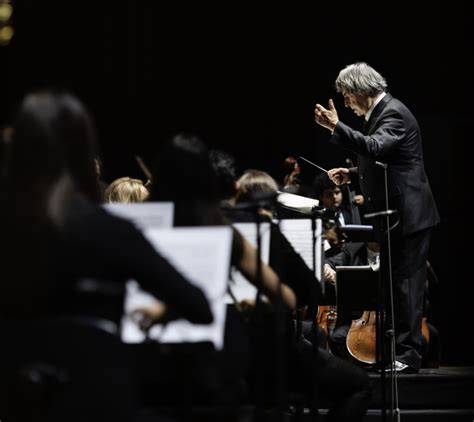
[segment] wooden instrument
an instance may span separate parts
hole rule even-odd
[[[337,311],[336,306],[327,306],[319,305],[318,310],[316,317],[316,324],[322,328],[328,338],[332,335],[333,331],[334,331],[337,320]]]
[[[346,339],[346,344],[349,354],[358,361],[367,364],[376,364],[376,311],[364,311],[360,319],[353,320]],[[427,345],[429,342],[429,332],[425,316],[422,320],[422,333]]]

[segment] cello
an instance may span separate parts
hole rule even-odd
[[[346,346],[350,355],[359,362],[366,364],[376,364],[376,311],[364,311],[360,319],[353,320],[346,339]],[[429,330],[427,324],[427,317],[422,317],[422,335],[426,343],[429,344]]]
[[[357,361],[364,364],[368,364],[372,365],[376,363],[376,341],[377,336],[376,327],[376,310],[365,310],[359,319],[353,320],[346,337],[346,347],[350,355]],[[429,345],[429,331],[427,323],[427,318],[423,316],[421,326],[421,333],[424,340],[424,344]],[[369,258],[369,264],[374,271],[378,271],[379,264],[375,255],[375,262],[371,263]],[[367,247],[374,252],[377,251],[375,243],[369,242]],[[422,350],[423,355],[427,350]]]

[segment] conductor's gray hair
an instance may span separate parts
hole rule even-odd
[[[347,66],[339,72],[339,74],[335,82],[336,91],[340,93],[347,93],[364,95],[374,97],[380,93],[386,91],[387,87],[387,82],[383,76],[365,62],[358,62]]]

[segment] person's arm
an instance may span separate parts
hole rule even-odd
[[[79,265],[76,271],[81,275],[119,281],[130,279],[136,280],[142,288],[153,295],[166,304],[166,318],[184,318],[194,323],[205,324],[212,322],[213,316],[207,299],[201,290],[186,280],[164,257],[159,254],[138,229],[127,221],[109,214],[103,210],[97,210],[85,217],[75,221],[68,231],[69,240],[72,244],[76,254],[82,260],[73,259]]]
[[[300,255],[281,231],[277,224],[272,223],[271,227],[270,246],[270,266],[274,269],[281,279],[287,283],[296,295],[299,307],[307,305],[314,307],[318,303],[322,303],[322,292],[321,287],[314,273],[308,266]]]
[[[349,261],[350,257],[345,247],[340,252],[326,259],[326,263],[324,264],[323,271],[323,275],[326,282],[333,284],[336,282],[336,272],[335,270],[336,266],[345,265],[349,265]]]
[[[271,297],[275,297],[279,295],[281,290],[281,298],[286,305],[291,309],[295,309],[296,305],[296,296],[289,286],[281,282],[278,276],[271,267],[262,262],[261,263],[261,279],[263,292]],[[257,281],[257,251],[250,242],[243,238],[242,239],[242,253],[237,265],[238,270],[252,283],[256,285]]]
[[[350,150],[356,154],[377,160],[386,157],[399,144],[410,137],[407,132],[406,125],[401,114],[394,110],[385,111],[383,117],[377,122],[375,130],[370,135],[366,135],[354,129],[339,121],[329,142]],[[417,136],[416,131],[412,128],[412,137]]]

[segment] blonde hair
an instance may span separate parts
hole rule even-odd
[[[262,192],[263,193],[277,193],[278,189],[278,186],[275,180],[267,173],[263,171],[253,169],[249,169],[241,176],[237,183],[238,187],[237,198],[237,202],[242,202],[247,200],[251,197],[252,193]]]
[[[148,198],[149,192],[141,180],[128,177],[123,177],[115,180],[109,185],[105,191],[104,200],[107,203],[112,203],[117,202],[124,203],[143,202]]]

